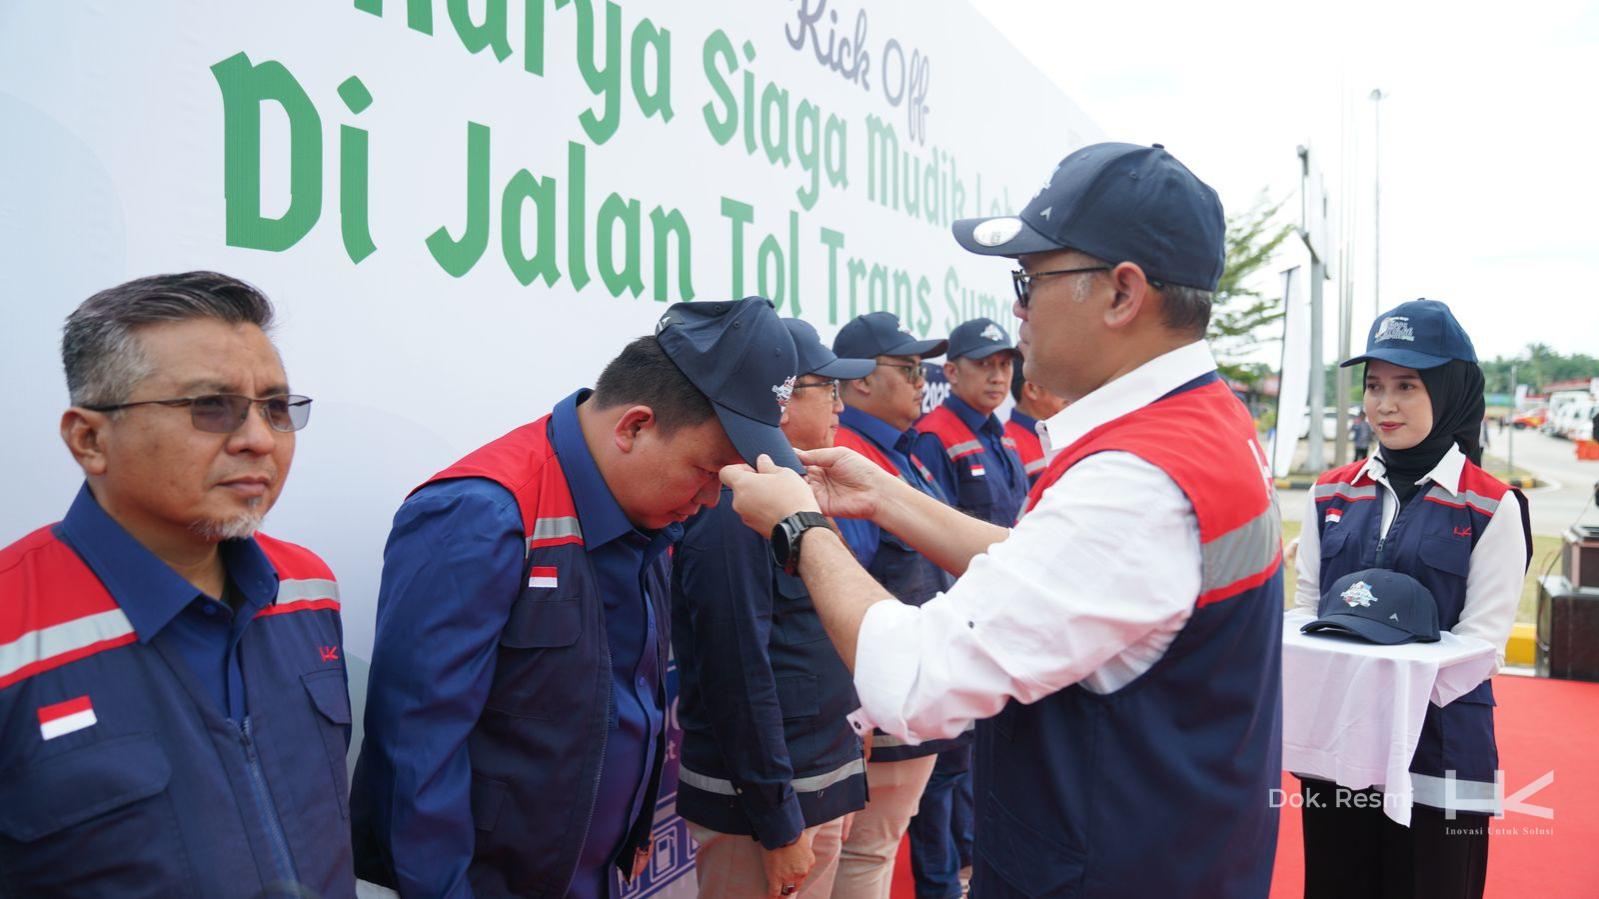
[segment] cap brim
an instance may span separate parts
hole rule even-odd
[[[999,216],[995,217],[961,219],[952,223],[951,227],[953,235],[962,248],[975,254],[992,256],[1015,257],[1033,253],[1048,252],[1064,249],[1061,245],[1041,234],[1017,216]],[[1020,226],[1013,236],[1002,242],[993,244],[978,240],[975,234],[976,230],[988,222],[997,222],[1012,219]]]
[[[874,370],[877,364],[875,360],[836,358],[834,360],[803,374],[812,374],[839,380],[854,380],[863,378]]]
[[[1022,358],[1020,352],[1013,347],[998,345],[991,345],[976,349],[958,356],[951,355],[949,359],[962,358],[977,360],[984,359],[1001,352],[1007,352],[1011,354],[1018,360]]]
[[[944,355],[948,346],[948,340],[938,340],[918,341],[912,340],[883,350],[882,355],[901,356],[919,356],[924,360]]]
[[[1407,349],[1394,347],[1376,349],[1343,362],[1339,367],[1347,367],[1373,360],[1383,361],[1403,367],[1420,370],[1439,367],[1451,361],[1448,357],[1442,357]]]
[[[775,464],[792,469],[803,474],[805,470],[780,428],[754,420],[713,401],[713,407],[730,441],[743,459],[751,466],[755,466],[760,455],[768,455]]]
[[[1306,624],[1301,629],[1302,633],[1333,633],[1357,636],[1370,642],[1385,645],[1393,645],[1419,641],[1421,638],[1407,630],[1368,618],[1356,615],[1342,615],[1334,613]]]

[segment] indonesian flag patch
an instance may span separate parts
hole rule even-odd
[[[1334,508],[1327,511],[1324,519],[1326,523],[1336,523],[1341,520],[1342,510]]]
[[[528,588],[556,588],[558,583],[558,572],[555,566],[534,566],[529,569]]]
[[[986,475],[986,469],[981,463],[973,462],[970,466],[970,472],[973,477],[982,477]]]
[[[89,695],[85,695],[66,701],[38,708],[41,737],[46,741],[87,728],[96,724],[97,720]]]

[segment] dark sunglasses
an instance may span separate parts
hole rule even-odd
[[[298,431],[306,426],[309,419],[312,400],[306,396],[287,394],[258,399],[234,394],[211,394],[193,397],[143,401],[112,405],[84,406],[92,411],[111,412],[146,405],[157,405],[171,407],[188,406],[193,427],[204,432],[230,434],[243,425],[252,406],[261,406],[263,418],[273,430],[284,432]]]

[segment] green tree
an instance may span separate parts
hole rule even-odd
[[[1514,385],[1509,381],[1512,364],[1516,367],[1516,382],[1528,385],[1535,392],[1541,392],[1546,385],[1554,382],[1579,378],[1599,377],[1599,359],[1580,353],[1567,356],[1542,343],[1532,343],[1514,358],[1499,357],[1481,363],[1484,373],[1486,386],[1489,392],[1513,393]]]
[[[1241,361],[1263,344],[1281,341],[1280,326],[1266,334],[1268,328],[1280,325],[1284,313],[1282,296],[1267,297],[1257,286],[1262,274],[1283,242],[1293,233],[1292,225],[1275,221],[1284,201],[1272,203],[1263,191],[1249,210],[1227,221],[1225,268],[1213,296],[1213,309],[1207,337],[1216,356],[1220,374],[1247,383],[1257,382],[1272,367]]]

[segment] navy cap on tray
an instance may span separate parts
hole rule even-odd
[[[1114,264],[1126,261],[1138,264],[1150,279],[1212,291],[1216,290],[1224,263],[1225,218],[1218,195],[1159,144],[1148,147],[1122,143],[1099,143],[1080,148],[1058,163],[1048,183],[1017,215],[957,220],[951,227],[959,244],[972,253],[1011,257],[1070,248]]]
[[[709,401],[735,449],[752,466],[763,453],[777,464],[804,472],[779,424],[784,406],[790,397],[799,367],[792,337],[769,300],[758,296],[740,300],[681,302],[670,307],[658,321],[655,335],[666,355]]]
[[[1322,596],[1318,609],[1319,618],[1301,627],[1303,634],[1326,633],[1352,635],[1374,643],[1392,645],[1413,642],[1437,642],[1440,638],[1437,606],[1429,590],[1414,578],[1399,572],[1385,569],[1365,569],[1340,577]]]

